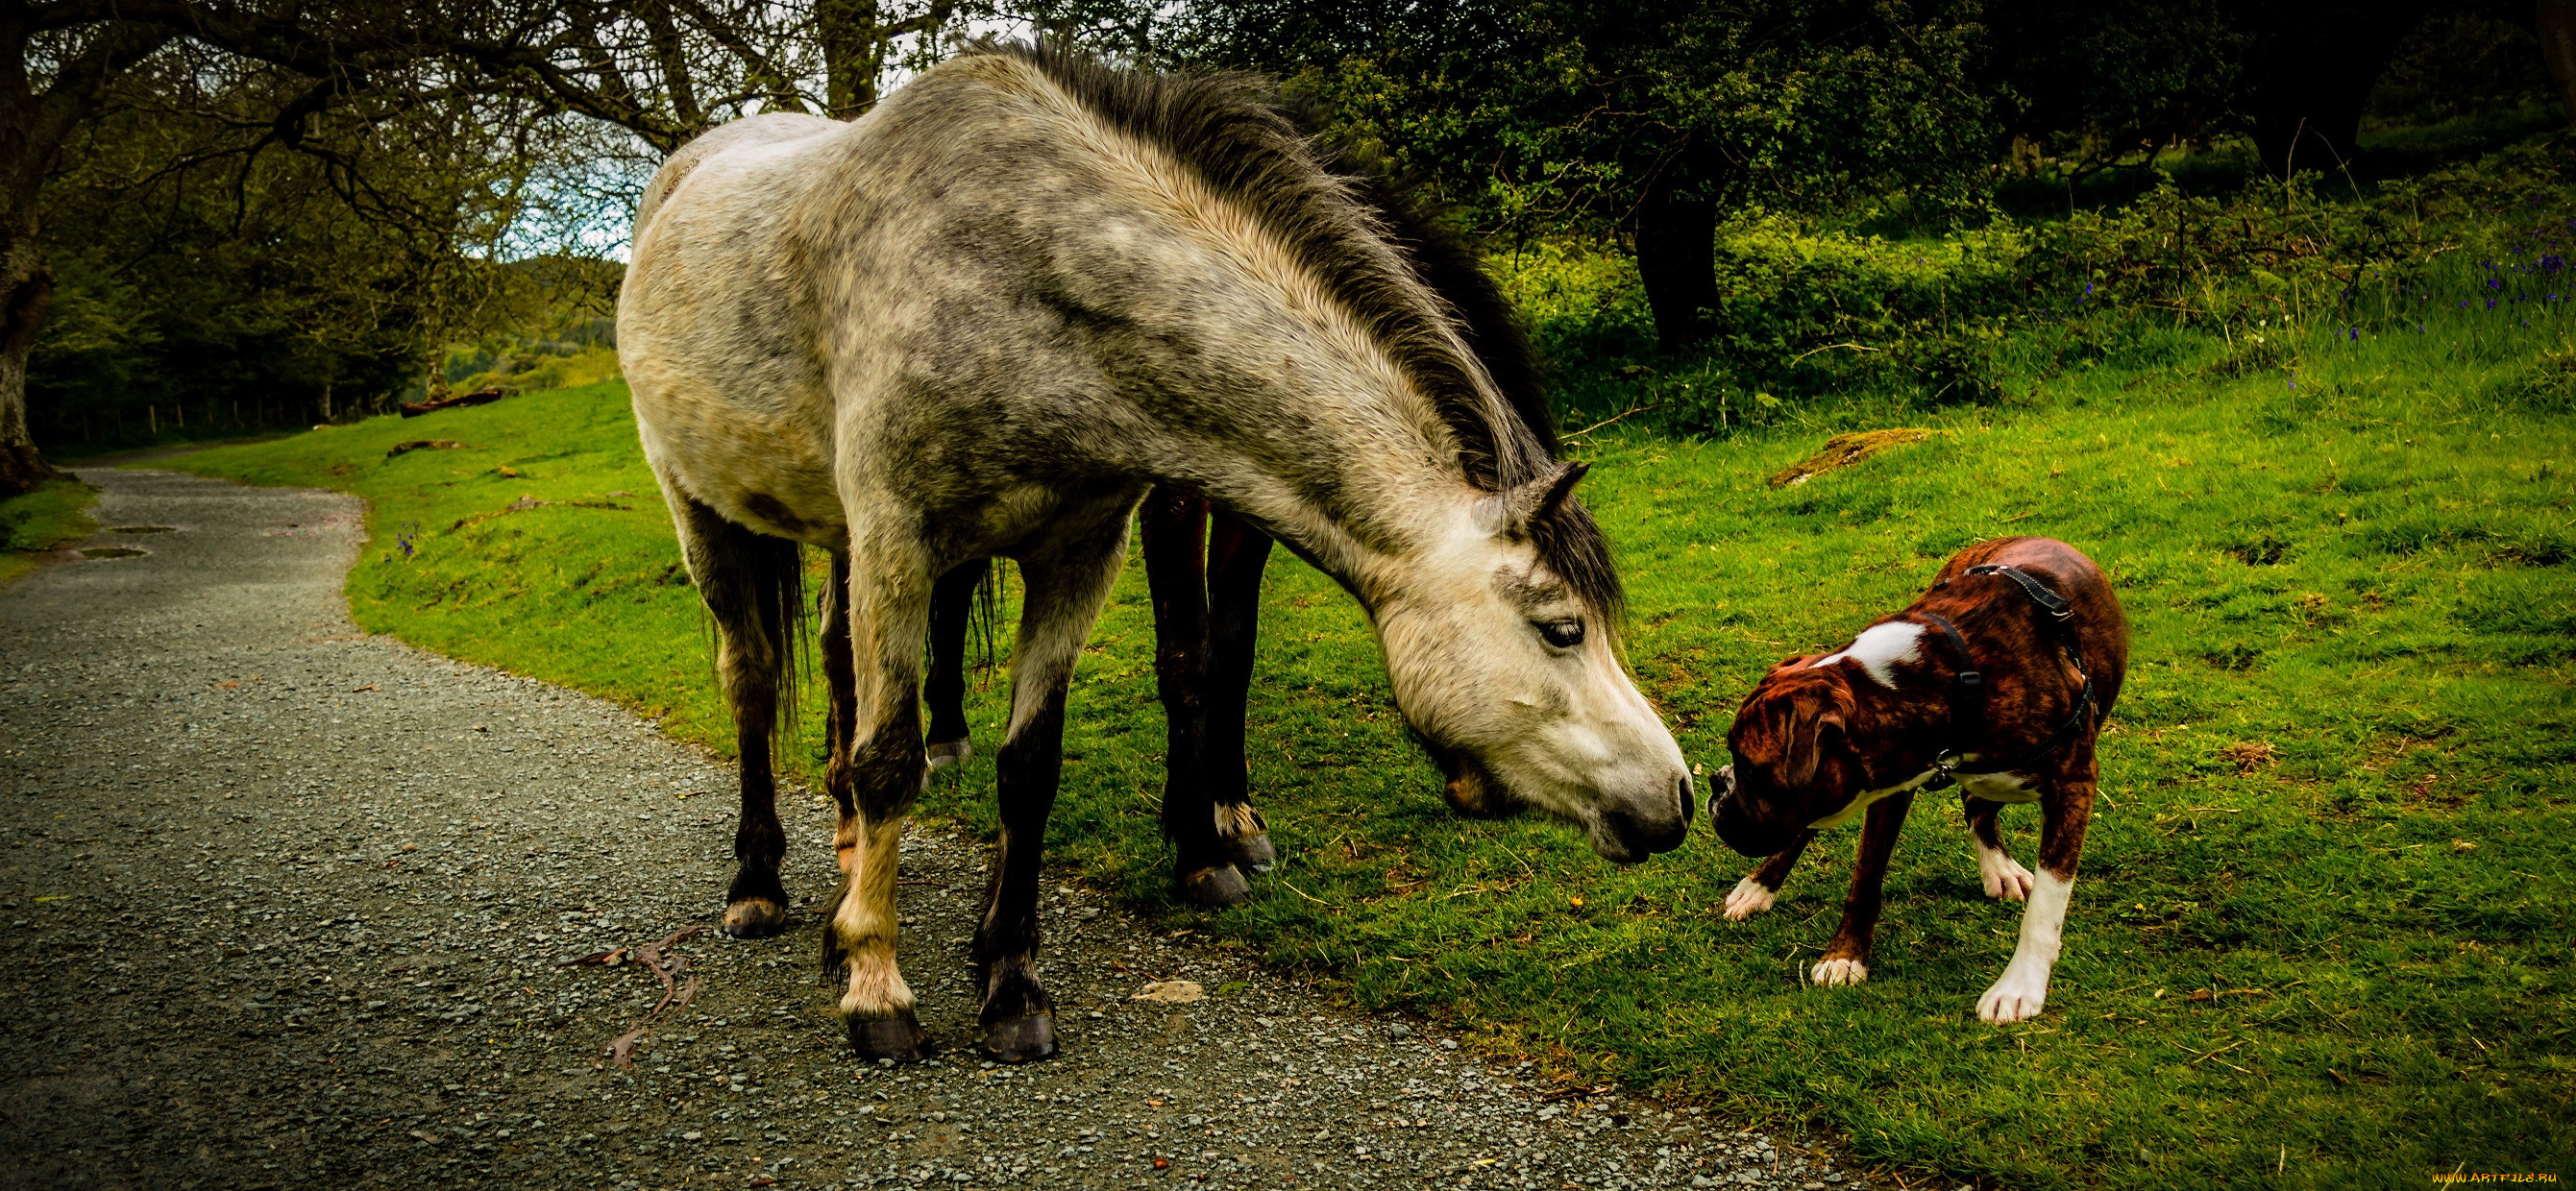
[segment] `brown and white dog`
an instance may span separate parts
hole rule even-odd
[[[1817,984],[1844,985],[1865,981],[1887,863],[1915,792],[1959,785],[1987,897],[2028,902],[2013,960],[1979,1002],[1979,1016],[1990,1023],[2027,1020],[2042,1009],[2096,788],[2095,738],[2123,683],[2128,647],[2126,620],[2104,575],[2090,559],[2061,541],[2008,537],[1975,545],[1948,561],[1931,587],[1906,610],[1868,626],[1838,651],[1786,658],[1746,697],[1728,736],[1733,761],[1716,782],[1709,810],[1717,835],[1740,854],[1771,858],[1730,893],[1724,913],[1735,921],[1769,908],[1797,858],[1821,830],[1867,815],[1840,927],[1812,973]],[[2034,801],[2042,806],[2039,871],[2036,877],[2010,857],[1997,835],[2001,804]]]

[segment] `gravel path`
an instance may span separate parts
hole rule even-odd
[[[1852,1186],[1857,1181],[1762,1137],[1621,1095],[1547,1100],[1520,1066],[1482,1061],[1433,1029],[1332,1009],[1310,990],[1187,938],[1159,937],[1087,893],[1051,880],[1044,968],[1061,1004],[1061,1059],[1015,1070],[967,1059],[974,1016],[965,957],[984,850],[922,830],[904,844],[904,958],[930,1030],[956,1057],[906,1070],[863,1066],[848,1056],[815,973],[816,917],[775,941],[732,944],[713,931],[729,866],[731,773],[608,703],[358,633],[339,591],[361,535],[357,501],[321,491],[248,489],[171,473],[95,471],[102,526],[174,526],[169,533],[102,533],[95,542],[149,552],[54,565],[0,593],[0,891],[10,929],[1,934],[0,1181],[12,1186],[427,1186],[1490,1187]],[[633,1071],[597,1065],[603,1046],[653,1009],[662,985],[642,964],[557,966],[565,958],[651,943],[696,926],[678,947],[703,990],[638,1044]],[[828,802],[799,792],[791,801],[788,885],[802,898],[826,896],[831,878]],[[1177,1005],[1132,999],[1149,979],[1197,981],[1207,999]]]

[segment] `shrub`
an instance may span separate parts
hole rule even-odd
[[[1721,301],[1717,335],[1699,354],[1670,358],[1656,356],[1651,316],[1631,259],[1577,244],[1546,241],[1488,261],[1506,294],[1524,312],[1535,346],[1555,367],[1568,419],[1609,417],[1637,403],[1654,405],[1663,424],[1701,433],[1766,419],[1789,399],[1859,386],[1904,388],[1931,402],[1986,400],[1999,395],[1997,356],[2018,298],[2027,237],[2012,227],[1960,232],[1932,240],[1811,231],[1783,217],[1755,214],[1721,229],[1717,255]]]

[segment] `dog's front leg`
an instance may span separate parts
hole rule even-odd
[[[1834,938],[1812,970],[1812,979],[1818,984],[1831,986],[1859,984],[1867,978],[1875,928],[1881,910],[1883,878],[1912,799],[1911,790],[1884,797],[1868,807],[1842,920]]]
[[[2034,1018],[2044,1006],[2052,968],[2060,953],[2062,930],[2096,788],[2090,779],[2056,783],[2042,799],[2043,820],[2039,867],[2028,900],[2015,953],[2001,977],[1979,1000],[1979,1016],[1987,1022],[2006,1023]]]
[[[1769,858],[1754,872],[1741,880],[1726,898],[1723,907],[1724,916],[1731,921],[1740,921],[1771,908],[1782,885],[1807,846],[1816,838],[1817,832],[1810,829],[1801,832],[1787,848]]]
[[[1971,795],[1964,795],[1963,809],[1975,846],[1984,894],[1992,900],[2021,901],[2029,895],[2033,882],[2032,874],[2011,858],[2000,837],[1999,820],[2001,804]]]

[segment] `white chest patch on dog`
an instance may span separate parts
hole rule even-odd
[[[1922,625],[1906,621],[1893,621],[1873,626],[1861,632],[1844,650],[1819,659],[1810,668],[1821,668],[1847,659],[1859,662],[1871,678],[1884,688],[1895,689],[1893,667],[1895,663],[1921,660],[1920,640],[1925,630]]]

